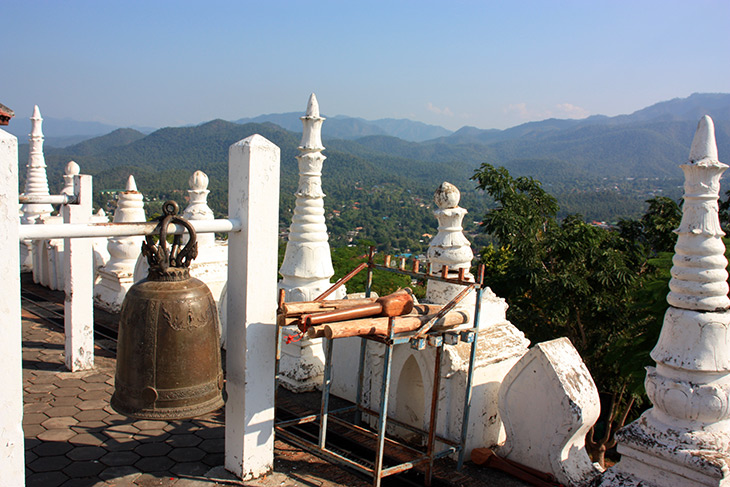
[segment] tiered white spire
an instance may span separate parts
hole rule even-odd
[[[136,237],[110,237],[107,248],[110,256],[108,262],[99,271],[100,280],[94,291],[95,303],[111,312],[118,312],[127,291],[134,283],[133,275],[137,259],[141,252],[141,245],[144,237],[138,236]],[[119,197],[113,220],[114,223],[133,222],[142,222],[146,221],[144,209],[143,195],[138,191],[134,177],[130,175],[127,182],[125,191],[119,193]]]
[[[49,188],[47,178],[43,147],[44,136],[42,130],[42,119],[39,108],[36,104],[31,119],[32,125],[32,129],[29,135],[29,159],[26,167],[27,169],[24,195],[49,195]],[[49,204],[34,204],[24,204],[21,209],[22,213],[21,219],[22,223],[33,223],[40,218],[49,214],[53,211],[53,207]]]
[[[469,241],[463,234],[462,221],[468,210],[458,206],[460,199],[460,192],[457,187],[450,183],[444,181],[434,193],[434,201],[438,209],[433,212],[439,223],[437,235],[430,242],[427,256],[431,265],[431,274],[440,275],[444,266],[448,267],[450,277],[457,277],[460,269],[465,269],[465,278],[471,281],[475,278],[469,272],[473,256]],[[463,290],[463,286],[434,281],[429,281],[427,285],[426,301],[431,303],[444,304],[448,302]],[[473,306],[473,299],[464,301],[463,305]]]
[[[280,288],[286,289],[286,301],[301,301],[313,299],[330,287],[330,279],[334,273],[331,258],[324,212],[324,195],[321,184],[322,165],[326,157],[321,153],[324,149],[321,139],[321,129],[324,118],[320,116],[319,106],[315,95],[311,93],[305,116],[301,117],[303,124],[303,134],[297,158],[299,165],[299,182],[296,197],[296,203],[284,259],[280,272],[283,277],[279,284]],[[336,295],[331,297],[343,297],[344,287]]]
[[[144,237],[111,237],[108,246],[110,258],[104,269],[111,272],[131,272],[141,251],[141,244]],[[138,191],[134,177],[130,175],[127,181],[125,192],[119,193],[118,205],[114,213],[113,223],[131,222],[142,222],[146,221],[143,205],[143,195]]]
[[[722,485],[730,484],[730,317],[725,252],[718,215],[718,198],[721,176],[728,166],[718,161],[713,121],[706,115],[700,120],[691,149],[689,162],[680,166],[685,175],[685,194],[683,211],[671,274],[669,303],[659,340],[651,355],[658,365],[647,368],[646,389],[653,406],[636,421],[617,433],[622,461],[606,475],[603,485],[611,485],[617,476],[627,485],[671,486]]]

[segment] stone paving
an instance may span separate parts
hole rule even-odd
[[[275,464],[273,473],[263,478],[245,482],[238,480],[224,469],[224,421],[222,410],[194,420],[168,422],[131,419],[117,414],[108,404],[113,391],[114,355],[97,347],[95,353],[95,371],[70,373],[65,368],[63,360],[64,335],[43,319],[24,308],[23,317],[24,426],[26,457],[26,486],[31,487],[151,486],[204,487],[241,485],[255,487],[370,486],[371,482],[280,441],[275,441]],[[472,468],[478,474],[470,476],[449,471],[449,481],[441,481],[440,485],[477,486],[524,486],[499,472]]]

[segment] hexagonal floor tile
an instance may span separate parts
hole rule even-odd
[[[117,451],[115,452],[110,452],[100,458],[99,461],[110,467],[117,466],[129,466],[133,465],[140,459],[139,455],[131,451]]]
[[[99,458],[108,453],[105,449],[99,446],[84,446],[80,447],[76,447],[67,452],[66,455],[67,457],[75,461],[82,461],[95,460]]]

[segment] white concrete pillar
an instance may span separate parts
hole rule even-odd
[[[86,238],[68,238],[64,240],[65,292],[64,318],[65,332],[65,365],[71,372],[94,368],[94,343],[93,298],[94,268],[93,264],[92,239]],[[62,206],[62,211],[64,223],[88,223],[92,214],[92,177],[88,175],[74,175],[73,180],[73,192],[79,199],[76,204]]]
[[[0,470],[3,484],[8,485],[21,486],[25,485],[24,437],[22,428],[23,406],[22,373],[22,331],[20,300],[19,258],[18,245],[19,240],[18,215],[18,165],[17,138],[0,129],[0,256],[0,274],[5,278],[0,295],[0,314],[3,318],[3,324],[0,328],[0,380],[0,448]]]
[[[46,239],[33,241],[33,276],[35,282],[54,290],[63,290],[65,285],[65,262],[63,254],[64,250],[64,239]],[[73,161],[69,161],[65,167],[65,172],[63,176],[64,184],[60,194],[72,195],[74,191],[74,176],[80,173],[79,165]],[[46,215],[38,218],[36,223],[49,224],[63,224],[63,216],[59,214],[54,216]]]
[[[225,448],[225,468],[245,480],[267,474],[273,467],[274,417],[274,381],[277,293],[277,256],[280,156],[280,148],[259,135],[254,135],[232,145],[229,150],[229,218],[242,221],[242,231],[229,233],[229,259],[227,293],[228,336],[227,341],[227,385]]]

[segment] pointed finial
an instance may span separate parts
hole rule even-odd
[[[189,179],[189,185],[191,190],[198,191],[202,191],[207,189],[209,183],[209,179],[207,175],[203,171],[197,170],[193,174]]]
[[[689,158],[691,164],[702,165],[709,165],[719,163],[718,154],[715,136],[715,132],[713,120],[707,114],[700,119],[691,147]]]
[[[101,217],[106,217],[106,213],[103,208],[102,210],[101,207],[98,212],[97,211],[96,216]]]
[[[319,105],[316,97],[313,92],[310,96],[307,107],[306,114],[307,117],[312,117],[319,118],[320,114]]]
[[[32,137],[43,138],[42,125],[42,119],[38,105],[35,105],[32,117],[30,118],[31,122],[31,131],[30,136]]]
[[[132,174],[128,178],[126,185],[126,191],[129,192],[138,192],[135,180]]]
[[[434,195],[434,200],[436,204],[440,209],[455,208],[458,206],[460,199],[460,192],[457,187],[452,184],[447,182],[443,182],[436,191]]]
[[[78,164],[74,161],[69,161],[65,167],[65,175],[76,175],[80,174],[80,168]]]

